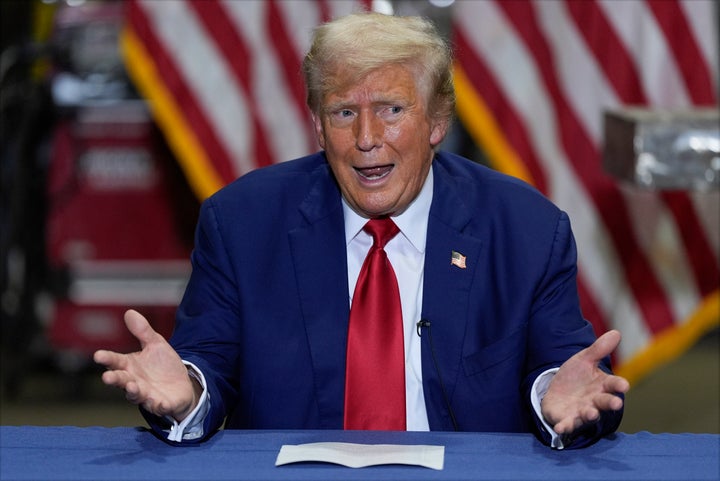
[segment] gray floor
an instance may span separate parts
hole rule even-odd
[[[626,399],[626,409],[621,431],[628,433],[641,431],[678,433],[682,432],[703,433],[720,433],[720,337],[716,330],[680,358],[664,366],[633,386]],[[15,399],[9,399],[4,394],[0,406],[0,425],[11,425],[135,426],[145,424],[135,407],[127,404],[122,393],[114,389],[103,386],[99,379],[99,373],[89,368],[83,375],[72,378],[64,377],[51,367],[35,369],[25,380]]]

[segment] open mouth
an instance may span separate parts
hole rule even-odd
[[[355,170],[361,177],[370,181],[376,181],[381,179],[387,176],[394,168],[394,164],[388,164],[386,165],[369,167],[365,168],[359,168],[355,167]]]

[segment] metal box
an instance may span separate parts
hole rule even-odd
[[[653,110],[642,108],[627,108],[617,111],[609,111],[604,114],[604,142],[603,165],[605,171],[618,179],[630,182],[640,187],[661,190],[705,190],[720,188],[720,111],[716,109],[699,109],[679,111]]]

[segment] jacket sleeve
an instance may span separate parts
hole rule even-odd
[[[530,402],[530,390],[536,378],[546,370],[557,367],[576,353],[592,344],[596,338],[591,324],[583,318],[580,308],[577,285],[577,253],[569,219],[563,211],[557,222],[554,240],[545,273],[534,294],[532,312],[530,313],[527,364],[526,369],[528,374],[523,385],[523,391],[526,399]],[[599,422],[581,428],[571,437],[565,437],[563,441],[566,449],[579,448],[592,444],[604,436],[615,431],[619,426],[622,416],[622,410],[617,412],[602,412]],[[545,444],[550,444],[551,436],[544,427],[537,415],[533,414],[535,435]],[[610,359],[606,358],[599,363],[599,368],[611,374]]]
[[[236,382],[238,359],[238,338],[240,334],[237,304],[237,289],[234,275],[222,235],[216,209],[211,198],[202,205],[195,237],[195,247],[192,254],[192,272],[185,293],[176,313],[176,325],[170,343],[182,359],[195,365],[206,379],[210,408],[204,419],[203,436],[183,443],[193,443],[203,441],[214,434],[222,425],[227,414],[227,407],[235,403],[237,388]],[[152,429],[165,438],[169,422],[141,410]]]

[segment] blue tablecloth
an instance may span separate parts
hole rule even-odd
[[[531,436],[526,434],[378,432],[312,431],[222,431],[205,443],[186,447],[170,446],[143,428],[18,427],[4,426],[0,428],[0,480],[95,480],[284,480],[423,480],[638,480],[718,480],[720,476],[720,436],[708,434],[617,434],[583,450],[554,451],[542,445]],[[369,444],[428,444],[445,446],[445,466],[442,472],[420,467],[392,465],[355,469],[324,463],[302,463],[276,467],[274,463],[281,446],[324,441],[350,442]]]

